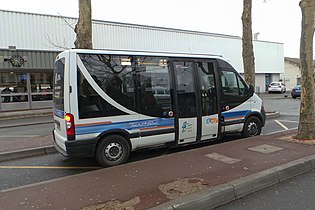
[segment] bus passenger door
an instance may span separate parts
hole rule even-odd
[[[175,93],[176,109],[175,113],[177,129],[176,135],[176,139],[178,144],[183,144],[197,141],[198,120],[197,119],[197,100],[194,68],[193,65],[194,63],[191,61],[173,61],[173,67],[175,78]]]
[[[199,85],[200,102],[201,110],[201,141],[211,139],[218,138],[218,126],[219,122],[218,117],[218,109],[217,90],[217,86],[215,80],[215,72],[214,74],[215,66],[215,62],[197,62],[197,69]]]

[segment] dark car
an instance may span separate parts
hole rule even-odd
[[[301,97],[301,85],[296,85],[291,91],[291,95],[293,99],[296,99],[297,97]]]

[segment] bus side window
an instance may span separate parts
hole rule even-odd
[[[224,96],[225,95],[233,95],[238,96],[239,94],[239,90],[237,78],[235,73],[231,71],[227,71],[223,70],[222,72],[221,70],[221,83]]]
[[[247,96],[248,94],[248,88],[246,84],[244,82],[240,76],[237,76],[238,83],[239,87],[239,95],[242,96]]]
[[[178,116],[184,118],[193,117],[197,115],[196,110],[197,110],[195,83],[193,72],[193,63],[189,61],[175,61],[177,62],[173,62],[173,64],[175,68],[175,73],[177,85],[177,89],[178,107],[181,107],[178,111]]]
[[[152,57],[140,56],[142,57],[137,57],[135,66],[137,77],[136,77],[139,94],[139,113],[147,115],[157,117],[169,117],[168,114],[172,107],[170,91],[170,87],[169,70],[168,65],[165,58],[157,57]]]
[[[201,98],[202,114],[203,116],[215,114],[217,113],[217,103],[216,88],[214,74],[214,63],[212,62],[199,62],[197,63],[198,71],[200,88]]]
[[[134,91],[130,80],[131,67],[119,65],[120,63],[120,57],[116,56],[96,55],[88,55],[82,54],[80,57],[86,69],[94,81],[94,85],[99,87],[110,97],[116,102],[134,111],[134,104],[132,100]],[[116,105],[107,101],[99,95],[88,81],[83,75],[78,66],[77,80],[78,90],[77,95],[78,93],[79,118],[82,119],[94,117],[103,117],[119,115],[126,115],[127,113],[118,109]],[[128,98],[127,91],[131,93],[131,97]],[[111,87],[112,88],[107,90],[107,87]],[[120,81],[124,81],[126,83],[121,83]],[[130,98],[131,100],[126,100]]]

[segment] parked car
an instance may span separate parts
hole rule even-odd
[[[282,93],[286,92],[286,87],[284,83],[280,82],[272,82],[269,84],[268,91],[269,93],[274,92],[278,92]]]
[[[301,85],[296,85],[291,91],[291,95],[293,99],[296,99],[297,97],[301,97]]]

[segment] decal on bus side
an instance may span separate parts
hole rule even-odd
[[[54,115],[60,118],[64,118],[65,114],[64,111],[56,109],[54,109]]]
[[[252,111],[250,110],[243,110],[243,111],[227,112],[223,112],[222,115],[224,117],[225,121],[233,121],[238,120],[245,119],[245,118],[247,115],[248,114]]]
[[[192,123],[190,123],[186,121],[184,121],[181,127],[182,127],[182,133],[189,132],[187,133],[192,132],[192,126],[193,128]]]
[[[218,118],[213,118],[210,117],[205,119],[206,121],[206,125],[213,124],[214,123],[218,123]]]
[[[89,134],[96,133],[100,133],[108,130],[119,129],[125,130],[130,132],[134,130],[152,130],[165,129],[174,128],[174,118],[155,118],[157,119],[141,120],[133,121],[129,121],[114,123],[109,123],[108,121],[103,124],[102,123],[94,124],[96,123],[86,124],[80,124],[76,125],[76,134],[79,135]]]

